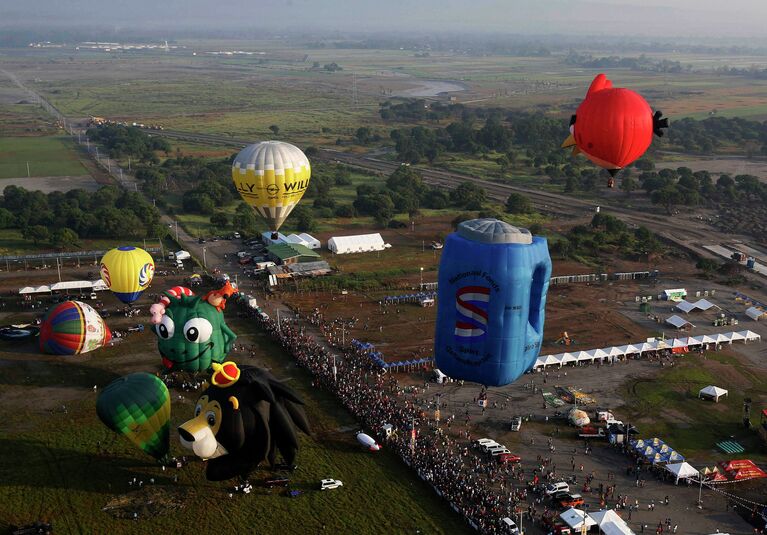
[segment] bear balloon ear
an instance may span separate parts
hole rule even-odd
[[[237,411],[239,410],[239,402],[236,396],[231,396],[227,399],[232,405],[234,410]]]

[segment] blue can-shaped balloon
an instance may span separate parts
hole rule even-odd
[[[545,305],[551,271],[551,262],[545,238],[532,236],[527,229],[520,229],[496,219],[476,219],[459,224],[457,231],[447,237],[439,267],[437,320],[435,340],[436,367],[452,378],[472,381],[489,386],[499,386],[511,383],[533,366],[541,347],[545,315]]]

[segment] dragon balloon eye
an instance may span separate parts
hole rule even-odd
[[[167,315],[163,315],[161,322],[157,327],[157,333],[160,338],[165,339],[169,339],[173,337],[175,329],[174,323],[172,319]]]
[[[187,341],[194,343],[205,343],[210,339],[213,329],[211,323],[207,320],[203,318],[191,318],[184,326],[184,336]]]

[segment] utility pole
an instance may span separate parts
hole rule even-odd
[[[178,221],[179,220],[175,220],[175,227],[176,241],[178,244],[179,240]]]
[[[26,163],[27,173],[28,179],[30,176],[30,170],[29,163],[28,160]]]
[[[203,266],[207,271],[206,256],[206,247],[204,247],[202,248],[203,256]]]

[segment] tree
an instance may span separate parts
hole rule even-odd
[[[371,132],[370,128],[366,127],[360,127],[356,130],[355,137],[359,144],[366,145],[370,142],[371,138]]]
[[[630,196],[631,192],[637,190],[639,186],[638,182],[630,176],[624,175],[621,182],[621,190],[625,192],[627,196]]]
[[[499,165],[501,174],[504,175],[507,173],[511,165],[508,156],[504,154],[499,157],[496,161]]]
[[[450,192],[450,199],[453,204],[468,210],[480,210],[484,202],[486,202],[486,192],[482,187],[472,182],[467,181],[461,183],[459,186]]]
[[[700,258],[696,264],[696,268],[704,272],[707,276],[710,275],[718,270],[720,266],[718,262],[714,260],[706,258]]]
[[[278,135],[280,129],[278,125],[271,125],[267,128],[273,133],[275,137]]]
[[[229,218],[225,213],[221,212],[216,212],[210,216],[210,223],[216,227],[222,229],[226,228],[229,223]]]
[[[528,197],[518,193],[511,193],[508,198],[505,206],[508,213],[517,214],[526,214],[532,212],[532,205]]]
[[[670,185],[652,192],[651,197],[652,204],[661,204],[665,207],[667,214],[672,215],[671,207],[676,204],[680,197],[680,193],[676,187],[672,185]]]
[[[299,205],[293,211],[291,215],[295,221],[296,229],[303,232],[309,232],[315,230],[316,224],[312,211],[306,206]]]
[[[52,240],[53,244],[59,247],[63,247],[77,245],[79,237],[75,231],[69,228],[65,227],[61,227],[56,229],[53,234],[53,238]]]
[[[577,178],[573,176],[569,176],[567,179],[564,190],[564,192],[568,193],[572,193],[578,190],[579,182]]]
[[[51,236],[49,231],[47,227],[40,225],[36,225],[27,227],[22,230],[22,236],[26,239],[30,240],[36,245],[42,242],[46,242],[50,240]]]

